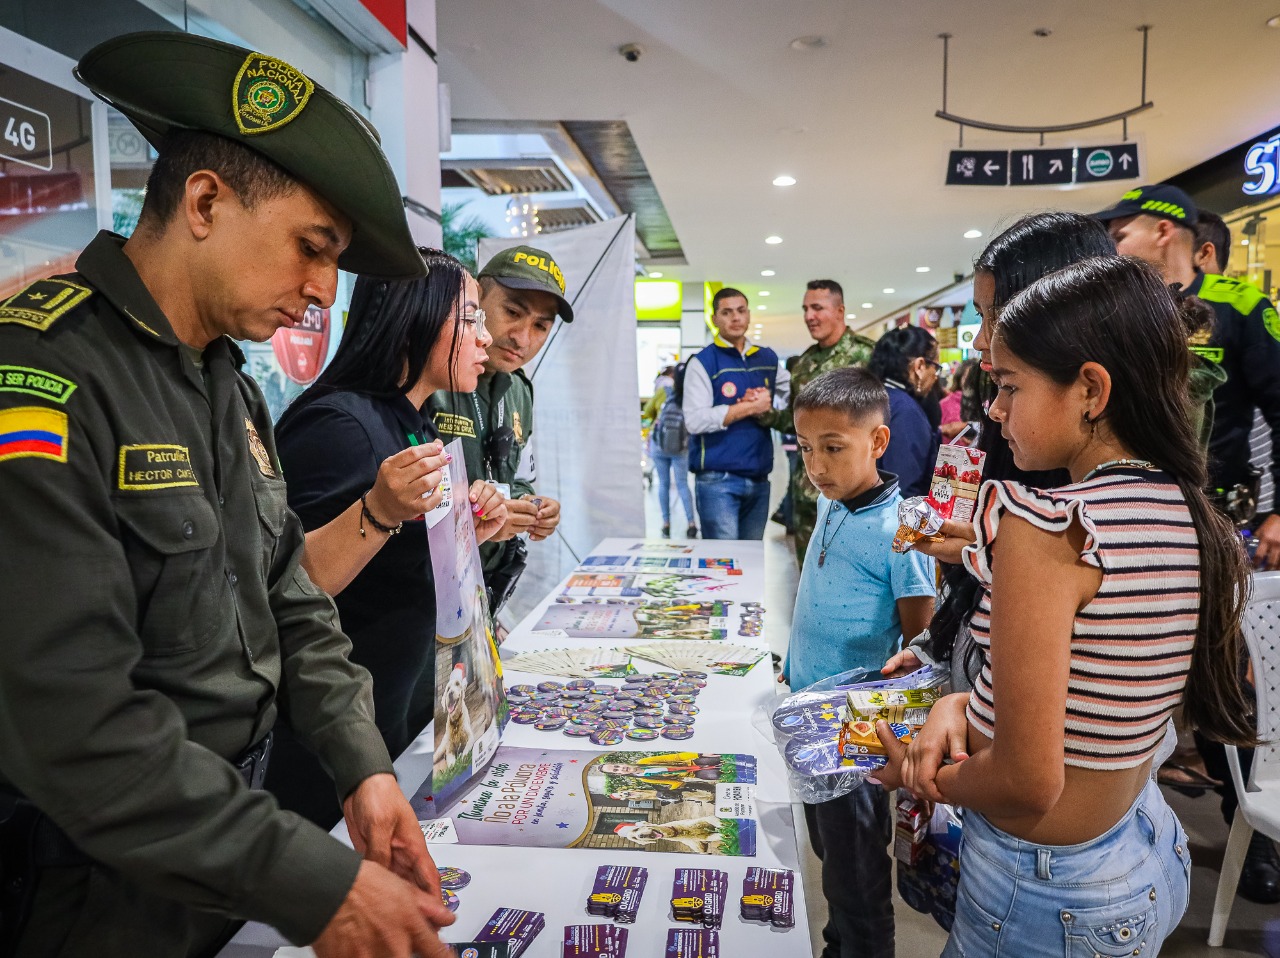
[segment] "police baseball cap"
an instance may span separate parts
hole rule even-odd
[[[78,63],[74,75],[94,93],[129,118],[152,145],[156,147],[170,130],[197,130],[219,135],[257,151],[290,173],[347,216],[354,225],[352,241],[337,262],[342,269],[379,278],[408,279],[425,276],[428,270],[410,233],[399,186],[381,147],[376,129],[347,104],[281,59],[214,40],[178,32],[139,32],[113,38],[91,49]]]
[[[572,322],[574,317],[572,307],[565,297],[565,279],[559,267],[548,253],[528,246],[521,245],[504,250],[494,255],[477,275],[477,279],[491,277],[502,285],[510,288],[543,291],[549,293],[557,299],[557,313],[566,322]]]
[[[1170,220],[1179,225],[1194,231],[1198,220],[1198,209],[1191,197],[1183,190],[1170,184],[1144,185],[1127,191],[1116,205],[1104,211],[1094,214],[1094,218],[1103,222],[1139,215],[1150,215]]]

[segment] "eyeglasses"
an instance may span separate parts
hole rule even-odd
[[[932,360],[925,359],[924,361],[930,366],[931,366],[936,373],[941,373],[943,368],[942,364],[936,361]]]
[[[469,314],[463,314],[461,317],[462,322],[473,327],[477,338],[480,338],[487,334],[486,317],[485,311],[481,308],[477,308],[475,311]]]

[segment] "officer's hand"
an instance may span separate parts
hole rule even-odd
[[[1254,561],[1256,567],[1261,569],[1272,570],[1280,568],[1280,515],[1272,515],[1266,519],[1254,534],[1259,542]]]
[[[436,441],[424,445],[412,446],[384,460],[379,468],[376,480],[366,499],[369,510],[377,520],[385,524],[394,524],[415,519],[435,508],[442,499],[443,469],[452,458],[443,452],[443,444]]]
[[[746,406],[750,415],[762,415],[772,410],[772,397],[768,390],[762,388],[758,388],[749,391],[739,403]]]
[[[561,508],[559,501],[543,496],[526,496],[521,498],[537,504],[536,520],[530,531],[530,539],[534,541],[541,541],[553,534],[560,521]]]
[[[343,812],[354,847],[366,858],[390,869],[401,878],[438,897],[440,888],[438,871],[426,847],[425,840],[415,814],[393,775],[382,773],[373,775],[362,781],[343,803]]]
[[[537,522],[538,509],[528,497],[524,498],[506,500],[507,510],[506,520],[501,530],[492,538],[496,541],[502,541],[531,530]]]
[[[469,494],[477,543],[483,543],[489,540],[504,527],[507,516],[507,506],[506,499],[496,487],[489,483],[481,480],[476,480],[472,485]]]
[[[400,958],[456,958],[454,951],[439,939],[437,928],[453,923],[454,917],[441,900],[439,891],[429,892],[413,886],[375,862],[363,861],[349,892],[330,921],[312,946],[318,958]]]

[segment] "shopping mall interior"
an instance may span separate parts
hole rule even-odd
[[[1227,538],[1255,559],[1254,596],[1272,595],[1269,576],[1280,576],[1273,434],[1280,436],[1280,0],[0,0],[0,523],[36,508],[25,498],[45,480],[7,487],[5,469],[69,462],[81,443],[102,455],[109,532],[125,542],[121,562],[152,545],[170,563],[201,553],[208,540],[183,512],[182,539],[149,534],[126,479],[132,449],[172,449],[195,461],[183,440],[119,428],[99,441],[77,434],[77,404],[108,397],[57,365],[32,369],[37,329],[45,347],[70,325],[35,300],[50,276],[72,277],[65,289],[91,294],[81,253],[101,230],[127,237],[127,254],[164,145],[144,119],[161,109],[130,104],[93,79],[82,58],[100,44],[143,30],[270,59],[309,92],[262,129],[217,133],[263,153],[299,182],[312,183],[264,146],[325,92],[344,105],[354,130],[374,130],[403,245],[446,260],[481,281],[466,320],[481,338],[487,316],[490,365],[480,365],[482,392],[498,375],[526,399],[493,393],[483,412],[476,393],[407,433],[409,446],[471,441],[496,500],[534,502],[535,527],[458,525],[458,568],[437,544],[426,565],[427,618],[444,614],[441,583],[452,577],[458,619],[478,592],[477,643],[502,704],[492,706],[493,728],[466,733],[466,748],[440,743],[455,722],[450,683],[480,723],[473,652],[439,652],[454,642],[448,622],[429,628],[431,713],[394,747],[385,741],[436,862],[467,881],[445,893],[457,922],[440,933],[461,947],[494,907],[530,909],[538,920],[507,948],[464,955],[924,956],[942,953],[957,914],[997,936],[945,954],[1050,954],[1061,936],[1067,955],[1280,956],[1280,747],[1263,741],[1234,832],[1219,809],[1222,791],[1237,794],[1220,744],[1210,759],[1186,722],[1173,725],[1150,786],[1186,830],[1176,850],[1190,872],[1185,914],[1117,912],[1106,891],[1087,930],[1068,911],[1089,912],[1065,898],[1052,927],[1033,928],[1055,943],[1025,951],[1000,926],[1026,929],[1004,912],[966,897],[961,819],[901,787],[887,804],[884,838],[896,868],[887,938],[836,886],[862,874],[809,834],[821,817],[802,803],[805,773],[768,723],[802,688],[786,671],[823,572],[841,503],[847,516],[869,507],[864,499],[814,486],[805,475],[814,454],[794,415],[800,390],[822,372],[867,366],[889,390],[909,397],[926,433],[919,496],[934,497],[947,451],[974,450],[1000,431],[989,353],[1004,301],[1051,270],[1020,260],[982,260],[1025,216],[1065,210],[1121,253],[1146,260],[1184,304],[1193,295],[1226,311],[1247,339],[1224,339],[1222,322],[1189,334],[1195,363],[1227,369],[1230,397],[1217,393],[1219,420],[1231,419],[1250,480],[1217,488],[1234,531]],[[579,692],[592,687],[586,675],[528,657],[567,642],[582,648],[620,648],[632,663],[610,679],[655,668],[622,640],[711,637],[756,648],[756,659],[737,672],[685,666],[706,687],[698,733],[632,727],[568,744],[537,731],[572,727]],[[367,309],[370,278],[336,270],[333,288],[282,327],[260,338],[224,331],[267,417],[257,430],[248,413],[249,447],[264,478],[290,481],[298,474],[260,435],[317,395]],[[441,768],[470,755],[471,786],[573,747],[635,777],[581,771],[582,792],[606,793],[574,843],[532,834],[515,839],[469,838],[461,807],[445,808]],[[218,906],[233,919],[217,947],[226,958],[365,953],[328,948],[257,905]],[[610,949],[569,943],[601,914],[579,901],[591,895],[594,867],[648,867],[648,894]],[[1240,651],[1238,679],[1259,708],[1280,696],[1277,601],[1239,611],[1256,656]],[[706,938],[684,939],[673,873],[714,857],[729,882],[723,926],[708,919]],[[589,610],[683,600],[714,626],[612,631],[554,615],[582,601]],[[794,927],[751,915],[737,888],[753,865],[792,875]],[[35,774],[7,735],[33,719],[0,718],[0,881],[15,867],[4,801]],[[529,347],[484,300],[498,287],[555,303]],[[360,536],[334,551],[354,553],[384,532],[391,538],[420,514],[388,526],[372,478],[349,497]],[[206,65],[132,63],[140,87],[175,82],[191,98],[212,74]],[[1144,256],[1123,234],[1135,221],[1157,223],[1173,248],[1209,258],[1169,268],[1173,252]],[[140,645],[141,667],[126,678],[138,695],[170,695],[164,668],[183,669],[183,656],[158,668]],[[716,795],[702,799],[693,758],[732,756],[752,778],[731,778],[721,761]],[[723,839],[727,788],[749,789],[739,799],[753,838]],[[728,522],[711,482],[741,482],[756,501]],[[32,685],[14,658],[0,655],[0,696],[30,694]],[[341,165],[349,142],[322,130],[301,151]],[[162,874],[148,889],[185,903],[203,879]],[[954,584],[941,557],[923,573],[940,609]],[[0,890],[0,954],[25,931]],[[1030,855],[1039,847],[1042,882],[1059,844],[1017,840]],[[77,841],[72,804],[43,812]],[[864,771],[832,803],[879,788]],[[538,712],[568,675],[588,683]],[[911,640],[896,592],[894,648]],[[200,512],[230,530],[218,493]],[[769,392],[753,416],[735,420],[734,406]],[[1204,425],[1213,493],[1213,398]],[[853,668],[829,645],[827,678]],[[652,788],[640,757],[670,772]],[[976,546],[952,565],[977,575]],[[176,588],[187,578],[153,577],[146,589]],[[193,722],[184,705],[166,714],[176,728]],[[0,606],[16,606],[17,586],[0,585]],[[1104,461],[1154,469],[1150,455]],[[429,814],[411,792],[425,773]],[[276,539],[294,515],[261,523]],[[963,624],[994,609],[973,599]],[[309,514],[290,494],[313,551]],[[334,836],[350,844],[354,819],[336,825]],[[129,854],[102,860],[129,876]],[[353,158],[350,182],[372,182]],[[566,890],[535,889],[544,873]],[[1007,291],[998,269],[1023,277]],[[173,128],[199,129],[200,120],[173,120]]]

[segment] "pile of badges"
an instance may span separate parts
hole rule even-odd
[[[627,741],[648,742],[660,738],[679,741],[691,738],[698,709],[696,699],[706,685],[707,673],[697,670],[682,670],[628,676],[621,686],[601,684],[589,679],[575,679],[565,683],[547,681],[534,685],[512,685],[507,690],[511,721],[543,731],[559,731],[570,737],[584,738],[598,746],[615,747]]]
[[[740,907],[741,917],[747,921],[765,922],[775,927],[790,928],[794,926],[794,872],[788,869],[776,869],[760,867],[749,867],[743,881],[743,890]]]
[[[488,920],[475,939],[480,942],[491,942],[505,944],[509,949],[509,958],[517,958],[529,945],[545,926],[545,916],[541,913],[511,908],[499,908]]]
[[[445,866],[439,868],[442,900],[451,912],[456,912],[460,905],[460,900],[456,892],[470,884],[471,876],[465,871],[458,868]]]
[[[677,868],[675,874],[671,898],[672,914],[675,921],[701,924],[708,928],[721,928],[728,887],[728,873],[714,869],[692,868]]]
[[[719,934],[717,930],[704,928],[668,929],[665,955],[669,958],[720,958],[719,941]]]
[[[743,602],[741,606],[742,612],[738,635],[746,637],[758,637],[762,634],[764,609],[760,603],[750,602]]]
[[[593,916],[612,919],[622,923],[634,923],[647,880],[647,868],[628,866],[600,866],[597,870],[592,892],[587,901],[587,912]]]
[[[562,947],[562,958],[621,958],[625,956],[628,934],[628,930],[609,924],[565,926]]]

